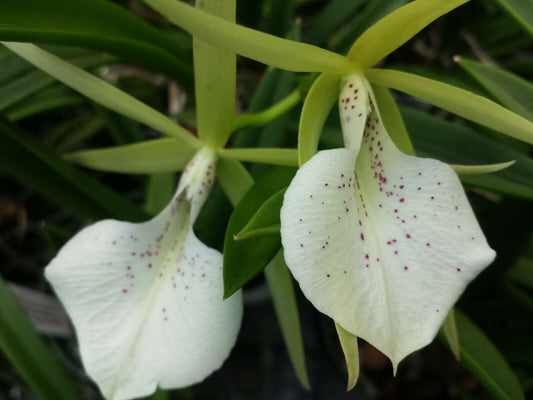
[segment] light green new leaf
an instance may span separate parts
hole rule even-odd
[[[159,12],[172,22],[188,32],[196,38],[227,50],[269,65],[288,70],[299,72],[341,72],[349,68],[349,62],[345,57],[318,47],[281,38],[231,23],[196,9],[181,1],[169,0],[144,0],[144,2]]]
[[[181,171],[193,157],[195,152],[192,148],[184,146],[180,141],[168,138],[150,140],[133,144],[99,149],[79,151],[67,154],[63,158],[89,168],[100,170],[122,173],[134,173],[138,174],[172,172]]]
[[[230,51],[210,44],[194,36],[193,46],[197,119],[198,136],[203,143],[215,146],[224,146],[231,132],[232,121],[235,113],[236,67],[236,55]],[[196,2],[197,8],[232,23],[235,22],[236,0],[205,0]]]
[[[298,152],[299,164],[302,165],[312,157],[317,151],[319,139],[325,122],[333,106],[337,101],[339,90],[340,76],[332,74],[322,74],[315,80],[304,101],[299,123],[298,144]]]
[[[264,148],[233,148],[227,149],[221,148],[217,150],[220,157],[230,160],[235,160],[269,164],[283,166],[298,166],[298,155],[296,149]]]
[[[496,0],[518,23],[522,25],[525,30],[533,37],[533,0]]]
[[[416,0],[404,6],[389,14],[370,27],[356,40],[349,52],[348,58],[361,67],[372,67],[383,58],[405,43],[429,24],[436,19],[457,7],[465,3],[470,0]]]
[[[292,278],[283,258],[283,250],[280,250],[264,270],[265,277],[271,293],[273,303],[290,359],[300,382],[305,389],[310,390],[311,388],[305,363],[305,356],[298,310]]]
[[[462,89],[436,81],[400,71],[380,69],[365,70],[366,77],[373,83],[401,91],[419,98],[462,117],[533,145],[533,123],[522,117],[487,99]]]
[[[347,391],[352,390],[356,385],[359,375],[360,370],[357,337],[343,328],[340,324],[335,323],[336,329],[346,362],[348,376]]]
[[[253,237],[260,236],[260,234],[279,234],[280,216],[279,216],[286,188],[284,188],[273,195],[264,202],[253,216],[243,228],[236,235],[235,240],[241,240]]]
[[[199,148],[199,141],[187,131],[159,112],[106,82],[83,70],[31,44],[2,42],[9,49],[60,81],[81,93],[92,100],[110,109],[147,125],[179,140],[186,146],[193,148]]]
[[[516,376],[504,358],[492,343],[476,325],[464,314],[456,309],[455,316],[460,344],[460,351],[461,361],[471,373],[487,391],[493,395],[495,399],[508,400],[521,400],[525,399],[521,386]]]
[[[81,400],[81,396],[46,346],[14,295],[0,277],[0,349],[39,399],[44,400]]]
[[[455,59],[461,67],[467,71],[475,79],[492,95],[503,105],[513,111],[533,122],[533,84],[522,78],[501,68],[485,65],[481,63],[456,57]]]

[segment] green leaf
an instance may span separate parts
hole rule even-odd
[[[55,146],[55,150],[61,153],[68,151],[77,146],[82,141],[86,139],[91,137],[98,132],[105,126],[105,122],[103,118],[97,117],[92,117],[87,119],[86,124],[78,127],[74,130],[70,131],[68,135],[60,142]]]
[[[233,117],[235,113],[236,69],[236,55],[228,50],[212,45],[194,36],[193,43],[196,101],[196,107],[198,134],[203,143],[217,147],[224,146],[230,136]],[[196,2],[197,9],[219,17],[231,23],[235,22],[236,0],[205,0]]]
[[[507,274],[507,278],[519,285],[521,285],[533,291],[533,258],[529,257],[521,257],[509,270]]]
[[[469,0],[416,0],[400,8],[383,18],[373,25],[362,34],[353,45],[349,52],[348,58],[361,67],[371,67],[378,63],[379,61],[402,45],[436,19],[468,1]]]
[[[333,106],[337,101],[339,91],[340,79],[340,75],[322,74],[314,82],[305,99],[300,117],[299,127],[298,150],[299,164],[301,165],[308,161],[317,151],[319,139],[323,129],[324,124]]]
[[[4,83],[0,87],[0,110],[4,110],[8,107],[17,103],[49,85],[54,82],[54,78],[44,72],[33,69]],[[68,59],[68,61],[81,68],[88,69],[106,64],[113,60],[109,55],[101,54],[91,54],[85,56]],[[33,100],[30,96],[29,100]]]
[[[187,131],[159,112],[106,82],[79,68],[31,44],[15,43],[2,43],[9,49],[54,77],[58,80],[78,91],[92,100],[110,109],[136,120],[177,139],[183,142],[183,145],[195,148],[199,147],[199,141]]]
[[[343,327],[336,323],[335,326],[345,359],[348,374],[347,391],[352,390],[356,385],[359,375],[360,370],[357,337],[344,329]]]
[[[314,19],[309,33],[307,37],[307,40],[312,43],[319,44],[325,42],[329,35],[339,28],[343,22],[368,0],[333,0],[328,2],[320,12]]]
[[[86,167],[94,169],[122,173],[128,173],[145,174],[181,171],[194,156],[194,151],[192,148],[183,146],[179,141],[169,138],[155,139],[127,145],[98,149],[80,151],[71,153],[64,155],[65,159]]]
[[[59,108],[82,104],[85,100],[81,95],[60,84],[41,90],[22,100],[4,109],[3,113],[8,120],[13,121],[18,121],[41,113]]]
[[[500,4],[504,10],[508,12],[533,38],[533,0],[496,0],[496,2]]]
[[[446,318],[442,327],[442,331],[455,358],[458,362],[460,359],[460,348],[459,337],[457,329],[457,325],[455,319],[455,313],[453,307],[448,314]]]
[[[147,216],[143,211],[121,196],[63,160],[27,133],[4,120],[0,119],[0,171],[5,174],[15,179],[66,209],[71,210],[88,217],[99,219],[112,217],[123,220],[138,221],[146,220]]]
[[[261,110],[267,109],[272,103],[272,99],[276,86],[282,77],[284,72],[287,72],[276,68],[267,68],[263,75],[261,80],[257,86],[249,102],[249,106],[247,112],[252,114],[256,113],[261,114]],[[252,126],[241,131],[235,133],[232,138],[232,143],[233,147],[256,147],[259,139],[260,129],[254,129]],[[233,130],[236,130],[240,128],[240,115],[233,120]],[[246,113],[241,117],[248,118]]]
[[[227,149],[221,148],[217,150],[220,157],[231,160],[247,161],[259,163],[264,163],[282,166],[298,166],[298,155],[296,149],[264,148],[233,148]]]
[[[173,173],[164,173],[160,174],[155,174],[150,176],[149,179],[146,192],[145,210],[151,215],[155,215],[165,208],[165,207],[170,201],[176,188],[175,177]]]
[[[455,310],[455,316],[460,344],[460,351],[461,361],[470,372],[487,391],[496,399],[509,400],[518,400],[525,399],[521,386],[514,373],[504,358],[492,343],[476,325],[464,314],[458,310]]]
[[[172,0],[144,0],[144,2],[159,12],[171,21],[197,38],[213,45],[269,65],[288,70],[299,72],[342,72],[350,67],[348,60],[340,55],[314,46],[281,38],[231,23],[196,9],[183,2]]]
[[[0,276],[0,348],[7,358],[39,399],[44,400],[81,400],[82,397],[60,366],[59,362],[52,355],[35,329],[32,323],[10,290]]]
[[[164,73],[176,79],[183,85],[191,84],[192,72],[187,63],[190,58],[188,51],[178,40],[138,18],[113,2],[102,0],[57,0],[45,3],[39,0],[3,0],[0,4],[0,41],[51,43],[83,47],[113,53],[125,59]]]
[[[510,188],[515,196],[521,193],[513,190],[520,187],[531,194],[533,189],[533,160],[526,156],[482,135],[475,131],[459,124],[446,121],[440,118],[431,116],[423,112],[408,108],[401,108],[402,115],[407,126],[416,149],[420,156],[436,158],[451,164],[489,164],[516,160],[515,164],[511,167],[496,173],[497,176],[462,176],[463,182],[471,183],[480,182],[481,186],[492,190],[509,193]]]
[[[275,256],[269,263],[264,270],[266,281],[269,287],[276,313],[292,365],[301,384],[305,389],[310,390],[310,385],[305,362],[305,355],[296,299],[292,277],[285,263],[283,256],[283,251],[279,250]]]
[[[271,195],[288,186],[295,173],[295,169],[278,167],[272,169],[260,177],[240,201],[233,212],[227,227],[224,246],[224,267],[223,271],[224,283],[224,297],[227,298],[257,275],[272,259],[281,247],[281,240],[279,236],[262,236],[248,239],[244,241],[234,241],[234,235],[241,231],[251,218],[255,215],[262,205]]]
[[[462,117],[533,145],[533,123],[495,103],[485,98],[464,90],[436,81],[400,71],[372,69],[365,71],[366,77],[373,83],[398,90],[419,98]]]
[[[523,117],[533,121],[533,84],[503,69],[497,67],[485,65],[477,62],[456,57],[455,59],[462,68],[464,69],[503,105]]]
[[[278,231],[279,233],[280,215],[280,211],[283,201],[286,188],[283,188],[267,199],[243,228],[234,237],[235,240],[241,240],[249,238],[251,233],[268,228],[269,230],[274,226],[278,225]]]
[[[507,179],[492,175],[464,175],[460,177],[463,184],[469,186],[485,189],[495,192],[528,200],[533,200],[533,189],[529,187],[519,184]]]

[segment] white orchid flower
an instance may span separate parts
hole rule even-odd
[[[286,192],[281,213],[281,232],[286,262],[305,295],[319,311],[327,315],[349,332],[371,343],[391,359],[395,372],[399,362],[409,354],[431,342],[449,311],[469,282],[494,260],[495,253],[488,245],[457,176],[450,166],[436,160],[406,156],[395,146],[384,127],[370,86],[362,75],[353,72],[342,80],[339,101],[340,118],[346,148],[321,151],[301,167]]]
[[[89,376],[94,379],[107,399],[118,400],[142,397],[153,393],[157,386],[164,388],[184,387],[200,381],[221,366],[235,343],[242,316],[242,300],[240,292],[223,302],[222,255],[199,241],[193,232],[193,224],[214,182],[216,157],[215,150],[204,146],[196,155],[183,173],[174,198],[162,212],[150,221],[138,224],[108,220],[99,222],[82,230],[64,246],[46,269],[46,276],[66,308],[76,328],[83,363]]]

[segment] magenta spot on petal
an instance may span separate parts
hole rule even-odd
[[[123,289],[122,292],[123,293],[127,293],[127,289]]]
[[[457,268],[457,270],[456,268],[457,272],[461,272],[461,268]]]
[[[430,247],[430,243],[429,242],[425,244],[427,245],[425,246]]]
[[[404,202],[404,198],[402,198],[398,201],[402,203]]]
[[[364,235],[362,232],[360,235],[361,240],[364,241],[365,240]]]
[[[406,266],[404,266],[404,270],[406,270],[407,272],[408,268],[407,266]]]
[[[300,244],[300,247],[303,248],[305,246],[302,244]]]
[[[327,276],[328,279],[330,276],[330,274],[325,275]]]
[[[365,254],[365,259],[369,259],[369,254]]]
[[[148,265],[148,268],[152,268],[152,264],[150,262]]]
[[[406,238],[409,239],[411,238],[410,234],[406,234]]]

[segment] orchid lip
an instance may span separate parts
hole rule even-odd
[[[301,167],[286,192],[281,213],[281,232],[286,262],[306,296],[318,310],[328,315],[349,332],[368,341],[388,356],[395,367],[406,355],[430,343],[450,309],[469,282],[494,259],[495,253],[487,244],[457,176],[448,165],[435,160],[407,156],[398,150],[387,133],[370,87],[363,76],[355,74],[342,79],[339,100],[339,111],[346,148],[321,151]]]
[[[45,273],[68,312],[76,328],[83,363],[89,375],[96,381],[106,398],[117,400],[141,397],[153,393],[157,387],[172,388],[188,386],[202,380],[221,365],[236,341],[242,315],[242,300],[240,292],[223,302],[222,257],[218,251],[208,248],[195,237],[192,226],[214,182],[216,162],[214,149],[202,148],[191,161],[182,176],[174,197],[164,210],[152,220],[139,224],[108,220],[99,222],[82,230],[64,246],[46,269]]]

